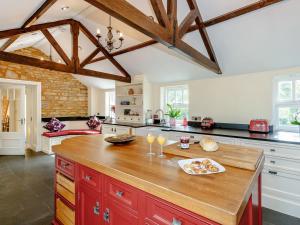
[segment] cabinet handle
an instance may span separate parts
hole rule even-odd
[[[272,175],[277,175],[277,173],[278,172],[274,171],[269,170],[268,173]]]
[[[111,128],[112,133],[113,132],[113,128]]]
[[[276,149],[270,149],[270,152],[276,152]]]
[[[107,207],[103,215],[103,217],[104,221],[109,223],[109,210]]]
[[[69,165],[69,163],[63,163],[62,161],[61,165],[63,169],[64,167],[64,169],[68,167]]]
[[[116,132],[116,128],[115,127],[114,132]]]
[[[274,164],[277,163],[273,160],[271,160],[270,163]]]
[[[93,178],[92,177],[87,175],[83,178],[87,181],[89,181]]]
[[[181,221],[176,219],[177,218],[173,218],[172,225],[182,225],[182,222]]]
[[[96,206],[93,207],[93,213],[98,216],[99,214],[100,216],[100,203],[98,202],[96,202]]]
[[[119,198],[123,197],[124,193],[121,191],[117,191],[116,194],[118,198],[119,196]]]

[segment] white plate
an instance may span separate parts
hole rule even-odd
[[[226,171],[224,167],[218,163],[211,159],[205,158],[193,158],[195,159],[191,159],[179,160],[178,162],[179,166],[188,174],[193,175],[206,175],[210,174],[221,173]],[[199,174],[197,174],[190,170],[186,170],[184,166],[184,165],[189,164],[193,163],[191,162],[199,161],[201,162],[205,160],[209,160],[212,164],[212,165],[217,167],[220,170],[217,172],[213,172],[207,171],[207,173]]]

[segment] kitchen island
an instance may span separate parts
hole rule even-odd
[[[139,137],[132,143],[122,146],[112,145],[104,141],[105,135],[97,135],[95,136],[86,136],[67,139],[60,145],[54,146],[54,151],[56,155],[56,217],[53,224],[62,224],[91,225],[102,224],[125,225],[146,224],[153,225],[158,224],[187,225],[215,225],[219,224],[230,225],[262,225],[261,208],[261,172],[263,168],[263,160],[258,164],[257,169],[253,171],[225,166],[227,172],[213,175],[195,176],[188,175],[177,166],[178,157],[169,154],[165,159],[147,156],[148,146],[145,138]],[[158,151],[159,146],[154,144],[153,149]]]

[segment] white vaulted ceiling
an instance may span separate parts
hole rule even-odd
[[[299,56],[300,52],[300,0],[286,0],[281,2],[236,18],[218,24],[207,28],[208,33],[224,76],[266,71],[296,66],[300,66]],[[206,77],[216,77],[217,75],[190,61],[160,44],[156,44],[142,49],[115,57],[119,62],[131,75],[144,74],[153,82],[167,82],[185,80],[200,79]],[[67,18],[73,18],[80,21],[94,33],[99,26],[103,34],[108,23],[108,15],[82,0],[58,0],[47,13],[35,23],[40,23],[54,21]],[[0,1],[0,30],[20,27],[31,14],[42,4],[45,0],[23,0]],[[258,0],[197,0],[203,19],[207,20],[257,1]],[[18,39],[8,50],[12,51],[16,49],[33,46],[49,54],[49,44],[40,33],[36,31],[35,35],[29,34]],[[151,39],[118,21],[113,19],[113,27],[122,31],[125,36],[125,48]],[[57,28],[50,30],[68,54],[71,55],[70,38],[68,28]],[[186,35],[185,40],[191,45],[203,53],[207,54],[197,31]],[[113,81],[105,81],[82,76],[75,76],[88,85],[92,85],[103,88],[111,88],[114,83]],[[107,61],[106,60],[87,66],[100,71],[118,74],[120,73]],[[94,50],[94,46],[81,34],[79,43],[82,48],[80,52],[82,60]],[[147,15],[154,15],[148,0],[127,0]],[[179,23],[189,11],[185,0],[180,0],[178,8]],[[70,10],[64,11],[60,10],[64,6],[69,6]],[[1,40],[0,45],[5,41]]]

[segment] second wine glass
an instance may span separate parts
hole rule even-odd
[[[158,157],[163,158],[167,157],[163,154],[163,147],[166,141],[166,138],[161,134],[160,134],[157,139],[158,142],[160,146],[160,155],[159,153]]]
[[[146,154],[150,156],[156,155],[155,154],[152,150],[152,145],[155,140],[155,136],[150,133],[147,135],[147,141],[150,146],[150,151]]]

